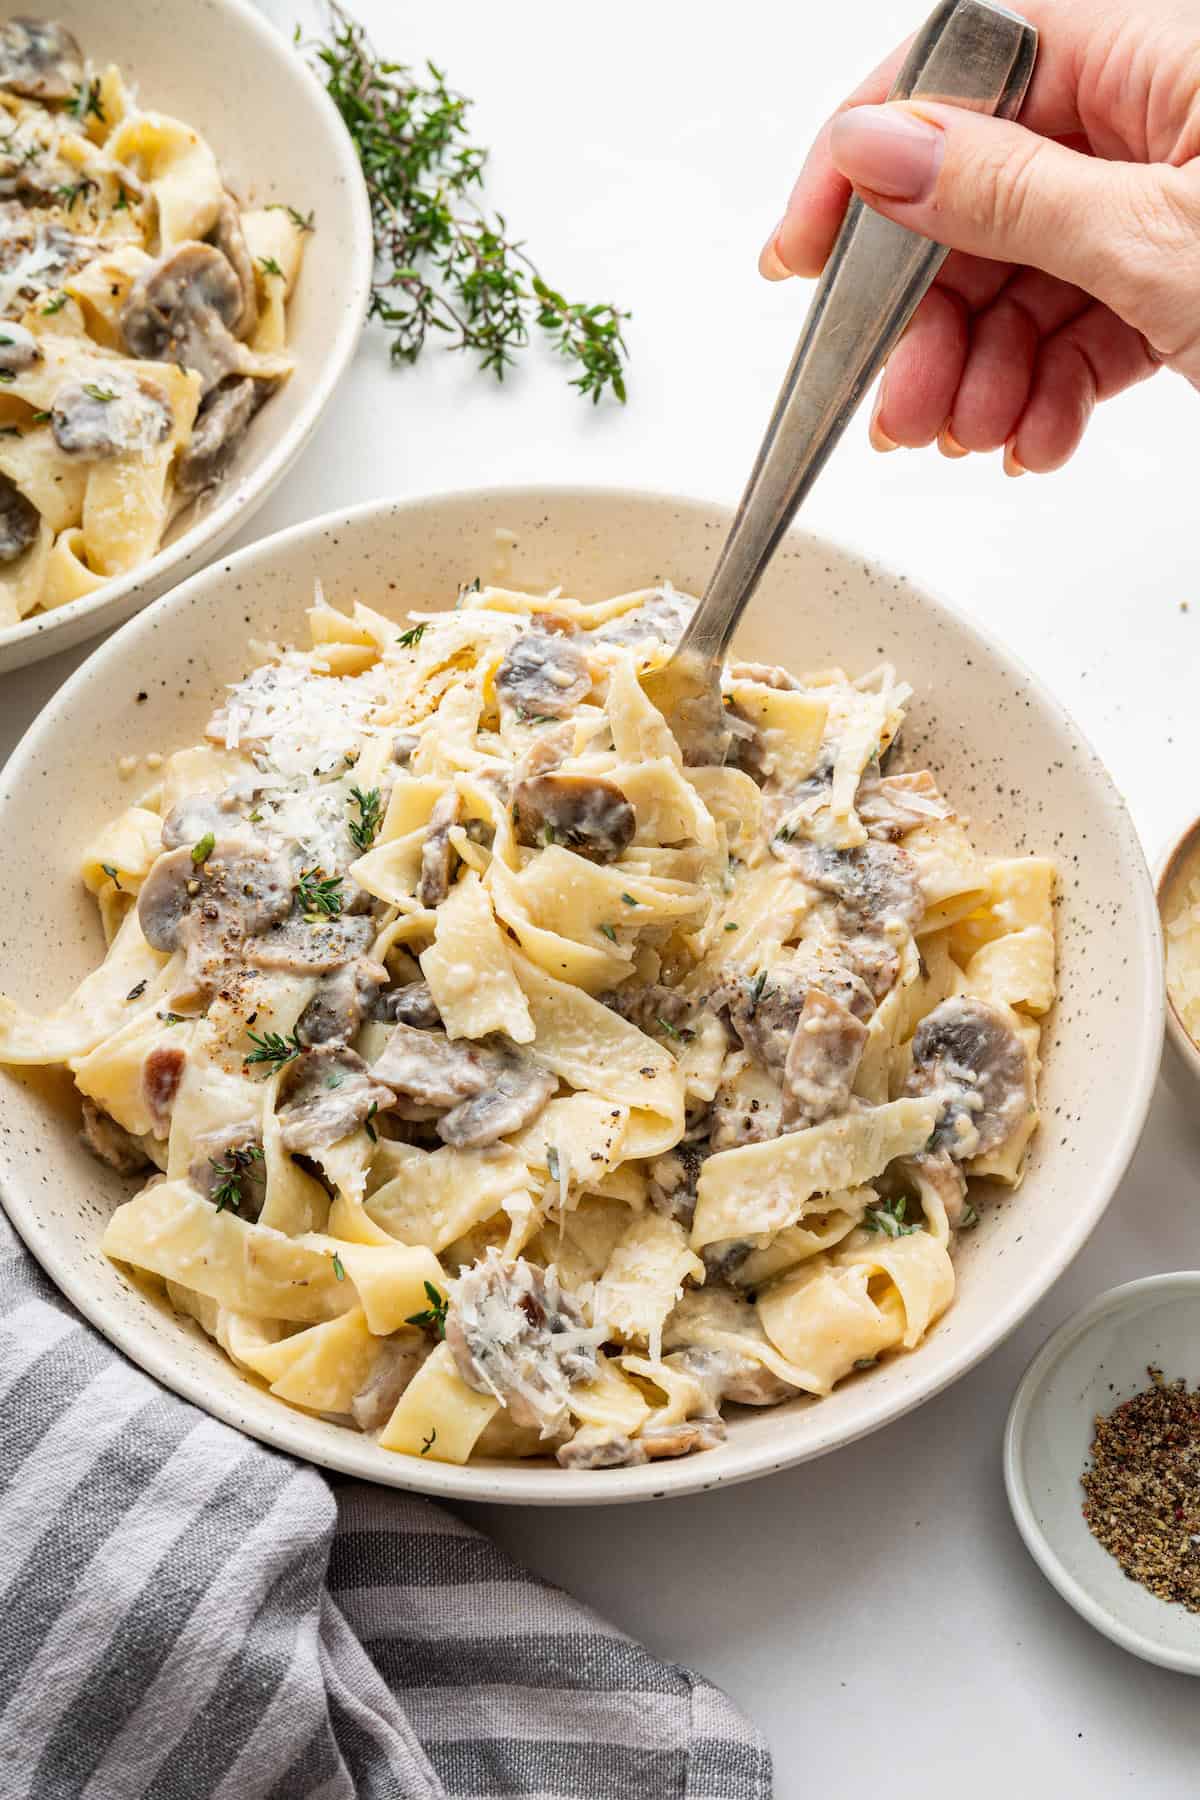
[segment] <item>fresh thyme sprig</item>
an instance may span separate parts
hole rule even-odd
[[[429,1308],[408,1317],[405,1322],[432,1331],[437,1338],[443,1339],[445,1335],[445,1324],[449,1301],[430,1281],[426,1280],[423,1284],[425,1293],[430,1303]]]
[[[246,1065],[265,1064],[280,1068],[302,1052],[303,1048],[294,1030],[286,1039],[278,1033],[268,1032],[261,1036],[248,1029],[247,1036],[256,1047],[243,1058]]]
[[[218,1213],[227,1209],[239,1212],[243,1197],[242,1180],[253,1163],[262,1160],[264,1153],[260,1146],[251,1144],[243,1147],[231,1148],[228,1153],[228,1163],[210,1156],[209,1161],[214,1171],[222,1178],[214,1188],[212,1196]]]
[[[501,380],[536,328],[577,370],[571,384],[597,402],[606,391],[625,401],[623,321],[630,316],[609,303],[587,305],[570,301],[548,284],[501,214],[484,212],[475,203],[488,152],[471,141],[466,119],[470,101],[449,88],[443,72],[430,62],[423,71],[380,58],[362,26],[332,0],[328,36],[306,46],[354,142],[366,183],[374,224],[376,265],[370,313],[392,332],[391,357],[398,362],[415,362],[433,331],[444,334],[448,348],[470,351]]]
[[[358,809],[359,818],[348,823],[348,832],[355,846],[363,853],[370,849],[382,822],[382,800],[379,788],[372,788],[364,792],[355,786],[350,789],[350,802]]]
[[[322,917],[333,918],[339,916],[343,908],[340,876],[325,876],[320,866],[302,872],[297,881],[296,892],[299,903],[308,923],[320,922]]]

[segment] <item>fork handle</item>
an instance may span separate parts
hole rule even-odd
[[[856,195],[851,202],[810,306],[801,335],[733,523],[701,605],[681,646],[719,660],[783,533],[946,258],[947,249],[870,210]],[[943,0],[917,35],[888,98],[936,99],[1003,117],[1014,117],[1027,90],[1037,50],[1037,31],[1026,20],[989,0]]]

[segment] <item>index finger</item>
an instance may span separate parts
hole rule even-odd
[[[783,221],[760,258],[761,273],[777,279],[787,274],[815,277],[823,268],[849,202],[852,187],[833,165],[829,145],[834,118],[853,107],[885,101],[916,34],[910,34],[839,106],[822,127],[809,152],[791,193]],[[1042,135],[1061,138],[1082,130],[1077,103],[1079,60],[1098,21],[1112,12],[1112,0],[1088,0],[1087,4],[1064,9],[1060,0],[1019,0],[1019,9],[1030,22],[1052,33],[1049,41],[1043,36],[1042,51],[1020,116],[1023,123]]]
[[[829,150],[829,137],[835,117],[854,106],[878,103],[886,98],[913,38],[909,36],[842,102],[819,131],[793,187],[783,221],[759,263],[765,275],[773,272],[766,264],[772,247],[790,274],[814,278],[823,268],[851,196],[851,183],[834,167]]]

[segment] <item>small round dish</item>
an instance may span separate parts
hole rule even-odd
[[[1171,840],[1156,868],[1155,879],[1157,903],[1164,934],[1167,928],[1167,915],[1188,879],[1200,872],[1200,820],[1194,820]],[[1189,1034],[1177,1010],[1168,987],[1166,1011],[1166,1051],[1162,1071],[1182,1103],[1193,1105],[1200,1096],[1200,1049]]]
[[[369,297],[373,251],[369,206],[354,146],[329,96],[290,41],[245,0],[125,0],[121,7],[97,7],[94,0],[49,0],[43,10],[71,30],[98,68],[114,61],[148,107],[184,120],[208,139],[228,183],[247,205],[288,204],[316,220],[288,312],[288,343],[296,364],[293,376],[257,415],[224,481],[173,519],[159,550],[147,562],[80,598],[0,629],[0,673],[33,663],[114,627],[205,564],[266,499],[311,437],[357,348]]]
[[[1065,1323],[1044,1345],[1020,1382],[1009,1413],[1004,1442],[1004,1475],[1011,1511],[1024,1542],[1046,1578],[1083,1618],[1116,1643],[1140,1658],[1180,1672],[1200,1675],[1200,1615],[1158,1599],[1129,1577],[1092,1535],[1083,1517],[1080,1478],[1087,1462],[1096,1414],[1106,1414],[1148,1385],[1147,1366],[1159,1366],[1168,1379],[1187,1377],[1190,1386],[1200,1372],[1200,1271],[1180,1271],[1137,1280],[1105,1292]]]

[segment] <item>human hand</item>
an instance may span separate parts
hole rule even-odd
[[[1008,474],[1062,467],[1076,449],[1095,405],[1167,365],[1200,384],[1200,0],[1013,0],[1042,35],[1035,75],[1017,123],[925,101],[882,104],[908,45],[902,46],[853,93],[819,134],[793,189],[785,216],[763,249],[759,269],[771,280],[821,271],[853,188],[874,210],[953,249],[885,369],[871,422],[871,441],[880,451],[937,442],[946,456],[1004,448]]]

